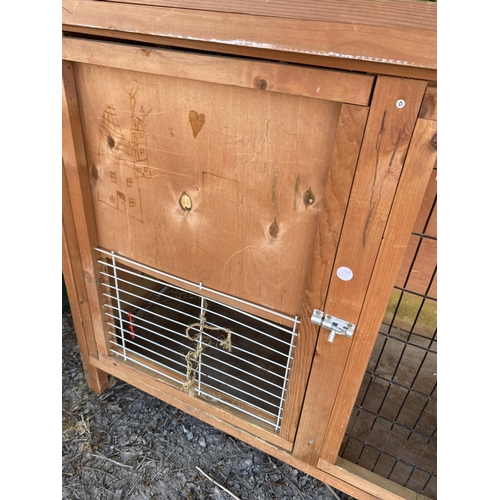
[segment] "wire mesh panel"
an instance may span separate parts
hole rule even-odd
[[[437,356],[436,233],[436,215],[437,205],[435,176],[432,176],[396,282],[379,333],[340,451],[340,456],[430,498],[436,498],[437,402]]]
[[[172,278],[167,282],[147,274],[147,267],[111,252],[98,249],[102,256],[100,260],[105,310],[110,336],[110,352],[114,355],[154,372],[189,394],[222,405],[226,408],[254,418],[277,431],[280,426],[291,364],[298,320],[266,309],[266,317],[273,313],[280,322],[270,320],[204,296],[201,292],[208,290],[199,283],[200,294],[170,283]],[[232,297],[233,301],[245,302]]]

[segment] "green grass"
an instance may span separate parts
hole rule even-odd
[[[437,305],[436,301],[426,299],[422,307],[423,298],[396,290],[393,290],[386,311],[383,322],[387,324],[391,322],[397,307],[396,317],[394,320],[394,326],[403,330],[409,331],[415,322],[414,331],[416,333],[428,337],[432,336],[437,326]]]

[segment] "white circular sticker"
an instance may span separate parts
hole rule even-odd
[[[352,279],[353,277],[353,272],[347,267],[339,267],[337,270],[337,275],[341,280],[348,281]]]

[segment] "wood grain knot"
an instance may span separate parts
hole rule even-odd
[[[437,151],[437,134],[434,134],[434,135],[431,139],[430,143],[432,148]]]
[[[191,210],[192,206],[192,202],[190,197],[189,196],[186,192],[183,192],[180,197],[179,199],[179,203],[181,207],[183,210],[187,211]]]
[[[309,188],[305,193],[304,192],[303,199],[304,203],[306,206],[311,205],[313,204],[315,200],[315,196],[310,187]]]
[[[266,80],[261,78],[257,78],[256,80],[255,78],[254,84],[255,88],[262,90],[264,90],[267,88],[267,84],[268,85]]]
[[[269,229],[269,233],[275,240],[278,236],[279,230],[279,226],[276,220],[276,218],[274,218],[274,220],[272,224],[270,225]]]
[[[94,180],[98,180],[99,178],[98,170],[97,169],[94,163],[93,162],[91,169],[91,175]]]

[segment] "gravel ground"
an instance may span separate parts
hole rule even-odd
[[[245,500],[294,499],[301,500],[349,500],[354,499],[254,448],[117,379],[110,378],[110,388],[100,395],[89,390],[86,384],[71,316],[69,312],[62,315],[63,390],[62,399],[62,499],[97,499],[101,500],[152,499],[224,500],[234,498]]]

